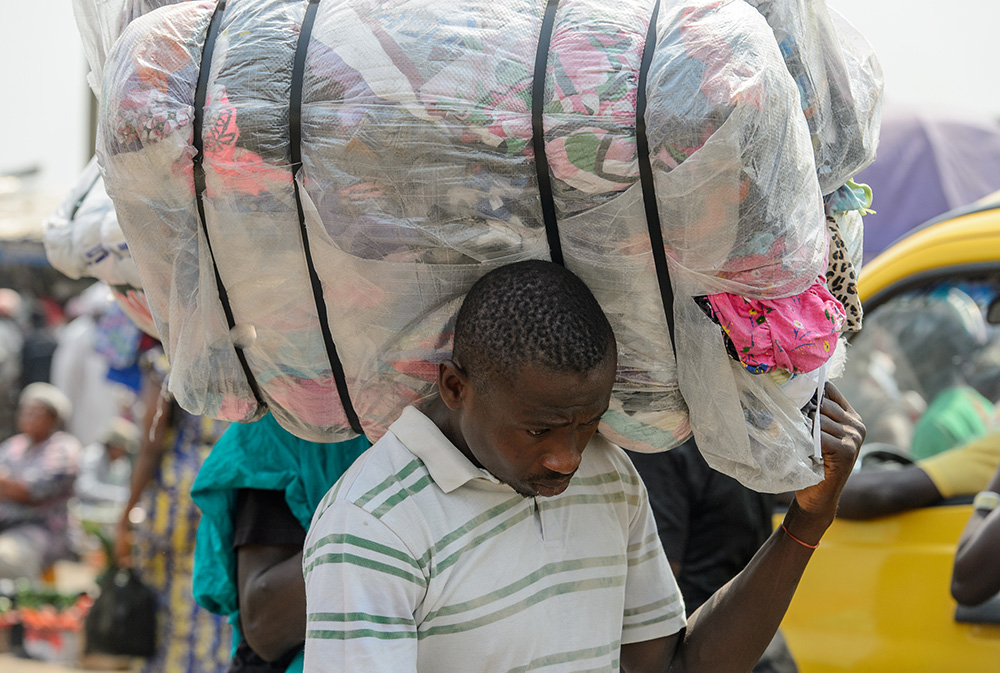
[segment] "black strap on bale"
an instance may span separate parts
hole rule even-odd
[[[545,137],[543,121],[543,111],[546,75],[548,58],[558,0],[548,0],[540,32],[538,46],[536,53],[531,102],[534,158],[543,219],[550,251],[551,261],[563,265],[564,260],[559,236],[554,199],[545,145]]]
[[[640,179],[646,219],[660,294],[672,347],[676,356],[674,308],[674,295],[670,280],[667,260],[656,196],[645,118],[647,103],[647,86],[648,74],[656,44],[656,29],[660,0],[656,0],[649,23],[639,73],[636,106],[636,137]]]
[[[101,178],[101,174],[99,170],[89,185],[82,193],[75,202],[67,218],[69,222],[73,222],[80,209],[98,182]]]
[[[196,150],[196,154],[193,160],[193,174],[196,203],[200,222],[208,247],[214,272],[219,297],[230,331],[236,325],[226,289],[223,283],[218,269],[207,226],[204,203],[204,194],[206,187],[206,180],[204,166],[204,148],[203,131],[205,108],[211,61],[227,0],[220,0],[216,6],[208,30],[200,64],[200,70],[195,94],[193,126],[193,144]],[[257,383],[248,365],[243,349],[236,347],[235,352],[258,405],[264,406]]]
[[[351,428],[360,435],[363,430],[351,400],[342,363],[338,355],[329,324],[329,318],[322,285],[313,261],[299,186],[296,178],[302,166],[301,145],[302,141],[301,124],[302,102],[305,67],[309,41],[317,12],[319,0],[309,0],[299,35],[293,64],[289,113],[289,129],[292,181],[306,263],[324,343],[340,400]]]

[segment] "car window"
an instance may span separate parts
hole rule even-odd
[[[972,431],[975,424],[990,421],[994,403],[1000,401],[1000,325],[987,321],[988,308],[1000,297],[1000,276],[992,275],[930,282],[898,294],[865,314],[863,328],[850,342],[846,372],[838,385],[852,404],[864,416],[868,430],[866,444],[885,444],[920,459],[940,449],[945,439],[931,434],[933,426],[941,433],[942,418],[948,418],[947,432],[958,435]]]

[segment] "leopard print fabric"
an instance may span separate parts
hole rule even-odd
[[[827,215],[826,219],[831,241],[829,265],[826,274],[828,289],[845,307],[846,319],[844,326],[845,331],[857,332],[862,328],[863,312],[858,294],[856,273],[848,253],[847,247],[841,235],[838,223],[832,215]]]

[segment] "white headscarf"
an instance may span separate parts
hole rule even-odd
[[[39,401],[52,409],[61,423],[65,423],[72,414],[72,405],[68,397],[56,387],[48,383],[36,382],[25,387],[20,396],[20,403],[31,401]]]

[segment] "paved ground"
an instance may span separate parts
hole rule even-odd
[[[66,673],[70,671],[78,673],[81,669],[74,666],[62,665],[32,660],[18,658],[8,654],[0,654],[0,670],[4,673]],[[105,673],[116,669],[100,668],[87,668],[92,673]]]

